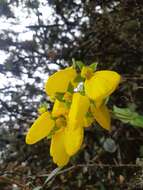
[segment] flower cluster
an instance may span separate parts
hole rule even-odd
[[[46,92],[50,99],[54,103],[52,111],[45,110],[47,109],[43,107],[39,108],[40,115],[33,124],[29,130],[26,136],[26,144],[33,144],[46,137],[51,138],[50,154],[53,158],[53,162],[60,166],[65,166],[69,161],[70,157],[77,153],[82,145],[84,134],[84,128],[91,126],[92,123],[96,121],[102,127],[107,130],[111,130],[111,118],[109,110],[106,106],[107,98],[114,92],[118,85],[121,79],[120,75],[116,72],[107,70],[95,71],[92,66],[83,66],[79,71],[73,66],[59,71],[50,76],[47,81],[45,87]]]

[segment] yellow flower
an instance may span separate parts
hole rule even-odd
[[[65,166],[69,161],[70,157],[67,153],[65,149],[64,141],[65,135],[65,129],[63,128],[61,129],[52,136],[50,150],[50,154],[53,158],[54,163],[55,163],[60,167]]]
[[[77,127],[84,126],[84,119],[87,112],[89,108],[90,104],[90,102],[87,96],[84,96],[77,92],[78,93],[74,93],[73,96],[72,102],[69,113],[68,118],[68,124],[72,129],[73,127],[73,129]]]
[[[70,158],[70,156],[74,155],[80,148],[83,141],[83,136],[84,132],[83,128],[84,124],[84,119],[89,108],[90,103],[88,97],[84,96],[79,93],[74,93],[67,121],[67,125],[66,127],[66,122],[63,116],[61,117],[60,118],[61,114],[65,114],[66,113],[64,109],[62,104],[64,102],[55,101],[57,102],[54,103],[59,105],[54,105],[52,113],[52,117],[53,115],[57,117],[57,119],[53,120],[52,120],[50,115],[46,112],[44,113],[37,119],[29,130],[26,137],[26,143],[31,144],[33,144],[44,138],[50,134],[51,131],[52,133],[52,138],[51,142],[50,153],[53,158],[53,161],[59,166],[63,166],[67,164]],[[54,132],[54,130],[55,125],[56,126],[56,130]]]
[[[66,165],[68,162],[70,157],[67,153],[65,149],[64,141],[65,131],[65,125],[66,123],[63,117],[60,118],[60,117],[55,120],[51,119],[51,115],[47,112],[45,112],[36,119],[34,123],[29,130],[26,136],[26,143],[29,144],[33,144],[41,140],[51,134],[52,138],[51,141],[50,153],[53,158],[54,163],[61,167],[62,166]]]
[[[92,104],[91,105],[91,111],[94,118],[99,124],[100,126],[107,130],[111,130],[111,116],[109,111],[106,105],[104,105],[104,104],[97,108],[97,107]]]
[[[68,118],[67,124],[67,128],[65,130],[65,148],[67,153],[71,156],[75,154],[80,148],[83,140],[83,136],[84,130],[83,131],[84,123],[84,119],[88,111],[90,104],[89,100],[87,96],[84,96],[79,93],[74,93],[73,96],[72,102],[69,113]]]
[[[74,89],[72,92],[68,92],[69,85],[74,83],[74,79],[78,76],[76,71],[72,66],[57,72],[51,76],[50,76],[45,85],[46,93],[55,101],[51,114],[41,107],[38,111],[42,114],[36,119],[36,120],[29,130],[26,136],[26,144],[33,144],[48,136],[51,136],[50,154],[53,158],[54,163],[61,167],[66,165],[69,161],[70,157],[78,152],[82,144],[84,136],[84,128],[90,126],[95,119],[104,129],[111,130],[111,118],[110,113],[104,102],[104,100],[114,92],[117,87],[119,83],[121,78],[119,74],[113,71],[104,70],[95,72],[89,67],[83,67],[81,73],[81,77],[85,77],[85,81],[82,83],[84,86],[84,91],[82,88],[82,94],[79,92],[74,92]],[[62,101],[57,100],[56,97],[57,93],[62,93]],[[77,87],[76,91],[79,89]]]
[[[55,123],[51,118],[49,112],[46,112],[44,113],[37,118],[29,130],[26,136],[26,143],[29,144],[33,144],[39,141],[49,135],[49,134],[54,127]]]
[[[67,107],[65,102],[62,102],[56,99],[52,110],[52,116],[54,117],[58,117],[62,115],[64,116],[68,114],[69,111]]]
[[[88,67],[89,66],[84,66],[81,71],[81,77],[88,79],[89,79],[93,76],[93,72],[92,68]]]
[[[51,114],[50,117],[48,112],[44,113],[37,119],[29,130],[26,137],[26,143],[31,144],[33,144],[44,138],[50,134],[51,132],[52,136],[50,149],[50,153],[53,158],[54,163],[61,167],[67,164],[71,156],[75,154],[80,148],[83,141],[83,135],[84,131],[83,128],[84,122],[84,118],[89,108],[89,103],[90,105],[89,99],[85,96],[83,96],[79,93],[75,93],[73,96],[72,103],[70,108],[70,112],[68,116],[67,122],[66,121],[63,116],[68,113],[67,112],[67,108],[64,107],[66,103],[56,100],[52,111],[52,116],[54,116],[57,118],[54,120],[51,119]],[[56,131],[55,129],[54,131],[55,127],[56,125]],[[66,124],[67,123],[67,127]]]
[[[93,101],[94,101],[95,104],[94,107],[92,103],[91,107],[91,111],[95,120],[104,128],[108,130],[111,130],[111,117],[108,108],[105,106],[104,101],[105,99],[113,93],[119,84],[121,79],[120,75],[116,72],[107,70],[104,70],[98,71],[93,74],[92,70],[90,69],[89,71],[87,67],[85,68],[83,67],[81,74],[85,79],[84,86],[85,90],[85,94]]]
[[[72,67],[68,67],[68,68],[61,70],[55,73],[49,77],[46,83],[45,88],[47,95],[51,97],[55,97],[55,94],[58,93],[64,93],[66,92],[68,87],[71,81],[72,84],[74,80],[77,75],[76,70]]]
[[[88,97],[96,102],[100,102],[97,107],[99,107],[101,105],[102,101],[103,100],[113,93],[119,84],[119,83],[121,79],[120,75],[116,72],[107,70],[101,70],[103,71],[98,71],[89,79],[90,80],[86,79],[84,84],[85,90],[85,92]]]
[[[62,127],[60,126],[65,127],[66,127],[66,125],[67,123],[65,118],[63,117],[58,117],[55,121],[56,127],[60,129]]]
[[[83,141],[84,134],[84,130],[82,126],[78,127],[77,125],[77,128],[73,129],[70,128],[70,126],[66,126],[68,127],[65,130],[65,136],[64,141],[65,145],[65,149],[68,154],[68,155],[72,156],[77,153],[80,149]]]

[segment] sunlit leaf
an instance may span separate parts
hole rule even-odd
[[[93,71],[97,71],[96,70],[98,63],[96,62],[94,63],[93,63],[89,66]]]
[[[143,127],[143,116],[139,115],[137,112],[132,110],[133,109],[127,108],[120,108],[116,106],[114,106],[113,109],[113,113],[115,117],[124,123],[128,123],[134,126],[135,127]]]

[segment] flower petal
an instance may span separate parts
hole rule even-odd
[[[52,114],[53,117],[57,117],[61,115],[63,115],[63,116],[68,114],[68,110],[69,111],[65,103],[64,102],[60,102],[60,101],[56,99],[53,107]]]
[[[100,108],[99,107],[104,104],[104,100],[103,99],[99,99],[95,101],[94,101],[96,108]]]
[[[54,122],[50,117],[49,112],[46,112],[44,113],[37,118],[29,130],[26,136],[26,143],[29,144],[33,144],[39,141],[47,136],[48,136],[48,135],[53,128],[55,123]]]
[[[67,92],[66,91],[68,87],[69,83],[73,81],[77,74],[75,69],[72,67],[68,67],[70,68],[67,68],[63,70],[61,70],[55,73],[49,77],[46,83],[45,88],[47,95],[52,96],[50,97],[54,97],[56,92],[61,93]]]
[[[79,93],[74,93],[71,106],[70,109],[68,117],[68,125],[69,127],[74,129],[75,128],[82,126],[83,128],[84,124],[84,118],[86,114],[87,113],[89,108],[90,102],[87,96],[84,96]]]
[[[99,71],[95,72],[94,76],[88,80],[85,81],[84,85],[85,89],[85,93],[86,93],[88,97],[96,101],[104,99],[113,93],[117,87],[119,83],[121,78],[119,74],[118,73],[113,71],[103,70],[104,71]]]
[[[60,129],[59,131],[55,133],[52,137],[50,149],[50,154],[53,158],[53,162],[57,164],[60,167],[65,166],[68,162],[70,157],[69,156],[66,152],[65,150],[64,143],[64,139],[65,133],[64,129]]]
[[[68,155],[72,156],[73,155],[78,151],[79,151],[80,148],[83,141],[84,131],[83,127],[77,127],[76,129],[72,129],[68,127],[67,127],[65,131],[65,145],[66,153],[67,151]]]
[[[91,111],[95,119],[104,129],[111,130],[111,118],[108,108],[104,105],[100,106],[102,107],[96,108],[94,107],[96,106],[91,105]]]
[[[94,118],[92,117],[87,117],[87,115],[84,119],[84,127],[86,128],[90,127],[94,120]]]

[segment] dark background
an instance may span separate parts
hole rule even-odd
[[[59,68],[61,69],[72,64],[72,58],[83,61],[87,65],[93,62],[98,62],[98,69],[109,69],[117,71],[122,75],[123,79],[118,89],[111,97],[109,103],[109,107],[116,105],[120,107],[132,106],[141,114],[143,114],[143,2],[140,0],[84,0],[77,1],[69,0],[45,0],[44,7],[51,7],[53,11],[52,16],[53,22],[50,21],[51,18],[43,19],[42,15],[41,2],[37,0],[0,0],[0,13],[1,19],[5,19],[13,24],[13,28],[4,29],[0,31],[0,50],[4,52],[7,57],[4,63],[0,62],[0,73],[9,81],[15,79],[13,84],[8,82],[0,88],[0,161],[0,189],[8,190],[25,189],[30,190],[36,188],[42,189],[63,190],[78,189],[89,190],[100,189],[102,190],[143,189],[143,175],[142,171],[143,145],[143,130],[120,122],[114,119],[112,122],[112,132],[109,133],[103,130],[96,124],[85,131],[85,139],[83,147],[79,153],[74,157],[62,173],[46,182],[47,174],[51,173],[55,167],[49,155],[49,141],[45,140],[31,146],[25,144],[25,135],[27,130],[37,116],[37,109],[41,103],[48,102],[44,89],[45,79]],[[37,17],[35,24],[27,25],[26,30],[32,33],[32,40],[23,40],[17,37],[21,34],[14,31],[16,17],[12,7],[21,7],[22,5],[32,20],[32,13]],[[109,150],[104,148],[104,142],[109,142]],[[17,84],[18,79],[24,83]],[[35,75],[36,71],[43,74]]]

